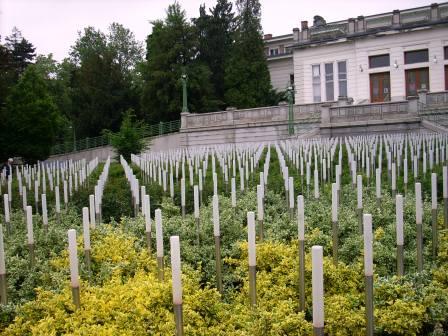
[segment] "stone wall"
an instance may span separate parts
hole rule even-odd
[[[47,159],[49,162],[58,160],[61,161],[68,160],[72,160],[76,161],[84,158],[88,160],[93,160],[96,156],[102,162],[106,161],[108,157],[114,158],[116,154],[111,146],[104,146],[70,153],[58,155],[54,155]],[[171,134],[154,137],[149,140],[149,149],[153,151],[159,151],[172,149],[177,148],[183,146],[184,142],[183,140],[184,136],[180,133],[173,133]]]
[[[150,151],[162,151],[181,147],[210,146],[221,144],[264,142],[272,142],[290,138],[346,136],[371,133],[412,132],[421,130],[441,132],[445,132],[445,128],[437,126],[433,117],[448,116],[448,91],[429,93],[422,91],[419,96],[405,101],[351,105],[346,98],[341,98],[335,103],[293,105],[293,122],[294,134],[289,136],[289,107],[286,103],[277,106],[238,110],[234,109],[203,114],[181,113],[181,132],[150,138]],[[109,155],[113,158],[114,154],[111,146],[107,146],[63,155],[53,156],[48,160],[63,160],[70,159],[77,160],[83,158],[90,160],[97,157],[102,161],[106,160]],[[426,123],[421,120],[430,120],[434,123]]]
[[[284,139],[289,137],[288,127],[289,125],[289,107],[286,103],[277,106],[238,110],[234,109],[230,109],[223,111],[202,114],[182,113],[181,132],[184,136],[182,145],[187,147],[231,143],[264,142],[270,142]],[[294,117],[293,122],[295,134],[298,135],[308,132],[319,127],[320,121],[320,104],[308,104],[306,105],[293,105],[293,112]]]
[[[97,157],[101,162],[106,161],[109,156],[112,158],[115,156],[112,146],[103,146],[105,147],[100,147],[69,153],[57,155],[50,156],[47,160],[49,162],[60,160],[59,161],[71,160],[75,161],[80,160],[85,158],[88,162],[89,161]]]

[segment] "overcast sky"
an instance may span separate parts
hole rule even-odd
[[[67,56],[70,49],[77,37],[77,32],[90,25],[100,29],[105,32],[109,24],[113,22],[119,22],[134,32],[138,40],[144,41],[146,37],[151,31],[151,26],[150,22],[156,19],[164,18],[166,7],[173,1],[155,0],[0,0],[0,34],[3,38],[11,33],[12,28],[16,25],[22,32],[24,37],[31,41],[37,49],[37,54],[44,54],[53,53],[55,59],[60,60]],[[431,4],[431,0],[337,0],[260,0],[262,7],[262,24],[264,33],[271,33],[276,36],[291,33],[293,27],[299,27],[302,20],[312,21],[313,15],[321,15],[327,22],[340,20],[361,15],[368,15],[388,12],[397,9],[404,9]],[[179,0],[180,5],[186,10],[188,18],[197,17],[200,4],[205,3],[207,7],[213,7],[217,0]]]

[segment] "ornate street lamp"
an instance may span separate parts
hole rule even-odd
[[[288,132],[289,136],[294,135],[294,123],[293,104],[293,99],[294,89],[293,85],[289,85],[287,89],[288,110]]]
[[[187,101],[187,76],[184,72],[181,76],[183,91],[183,99],[182,112],[188,112]]]
[[[71,124],[69,127],[70,130],[73,130],[73,151],[76,151],[76,136],[74,124],[73,127]]]

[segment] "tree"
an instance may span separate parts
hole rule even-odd
[[[130,108],[137,108],[139,102],[137,92],[133,83],[133,77],[132,73],[142,56],[142,51],[131,32],[119,24],[115,23],[110,26],[108,36],[92,27],[85,28],[73,47],[70,55],[73,66],[66,75],[70,84],[71,109],[70,118],[73,122],[78,136],[97,136],[104,129],[118,130],[123,112]]]
[[[61,142],[68,138],[70,141],[73,137],[73,131],[68,128],[73,125],[70,117],[70,113],[72,105],[70,94],[71,91],[69,78],[72,67],[70,67],[70,63],[65,60],[61,63],[59,63],[53,59],[53,54],[48,55],[38,55],[34,64],[34,67],[45,80],[49,89],[49,93],[57,107],[58,111],[60,111],[60,125],[57,136],[58,141]]]
[[[14,27],[11,35],[5,38],[6,43],[2,44],[0,38],[0,109],[5,107],[6,98],[8,95],[10,88],[16,84],[20,75],[33,60],[35,56],[35,49],[31,43],[26,40],[18,29]]]
[[[179,119],[182,105],[182,86],[180,78],[184,71],[188,76],[188,106],[190,111],[201,112],[214,110],[217,106],[210,80],[211,73],[207,66],[198,62],[196,58],[198,51],[198,41],[196,28],[187,22],[185,13],[177,2],[168,7],[165,20],[159,20],[152,22],[153,26],[152,34],[148,36],[146,62],[143,75],[144,83],[141,105],[147,120],[153,122],[166,121]]]
[[[132,154],[138,154],[146,148],[144,140],[142,137],[143,130],[142,121],[135,121],[135,117],[133,109],[128,109],[124,114],[120,128],[119,133],[113,134],[109,131],[104,132],[111,137],[111,142],[118,156],[122,155],[129,162]]]
[[[4,108],[6,101],[6,97],[7,97],[10,86],[12,86],[15,81],[15,74],[12,68],[12,54],[10,50],[5,46],[0,44],[0,109]]]
[[[141,43],[136,40],[134,33],[120,24],[116,23],[112,23],[109,27],[109,33],[107,36],[107,45],[113,54],[114,61],[118,64],[122,73],[128,76],[132,76],[132,72],[136,69],[137,64],[142,61],[143,53],[143,49]]]
[[[198,60],[207,65],[211,72],[211,81],[214,87],[215,94],[220,103],[220,108],[223,108],[225,104],[224,101],[225,88],[224,84],[225,64],[232,46],[233,40],[233,35],[235,23],[234,13],[232,11],[232,3],[225,0],[217,0],[215,7],[209,10],[209,14],[206,13],[205,5],[201,5],[199,9],[200,13],[199,17],[193,20],[198,32],[199,39]]]
[[[3,134],[2,142],[5,153],[9,156],[20,156],[27,162],[34,162],[45,159],[49,156],[51,147],[54,144],[59,124],[59,114],[56,106],[51,96],[45,79],[34,65],[29,65],[20,78],[18,83],[11,89],[11,93],[7,99],[6,107],[3,111],[1,117],[1,124],[5,126]]]
[[[237,0],[236,3],[238,15],[236,19],[237,23],[234,42],[230,53],[230,57],[226,65],[225,72],[225,95],[226,103],[239,108],[246,108],[270,105],[272,102],[274,93],[270,81],[270,77],[264,52],[264,46],[262,37],[261,18],[261,7],[258,0]]]
[[[35,48],[32,43],[31,43],[23,37],[21,31],[14,27],[11,35],[5,38],[6,42],[6,47],[11,51],[12,61],[12,66],[15,70],[16,74],[16,80],[18,79],[19,75],[23,73],[27,66],[31,64],[35,57]]]

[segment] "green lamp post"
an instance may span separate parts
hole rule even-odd
[[[75,129],[74,125],[70,125],[69,128],[71,130],[73,130],[73,151],[74,151],[78,150],[76,148],[76,136]]]
[[[294,123],[293,104],[293,99],[294,89],[292,85],[289,85],[287,89],[288,110],[288,132],[289,136],[293,135],[294,133],[294,126],[293,121]]]
[[[184,72],[181,77],[183,90],[183,99],[182,112],[188,112],[187,101],[187,76]]]

